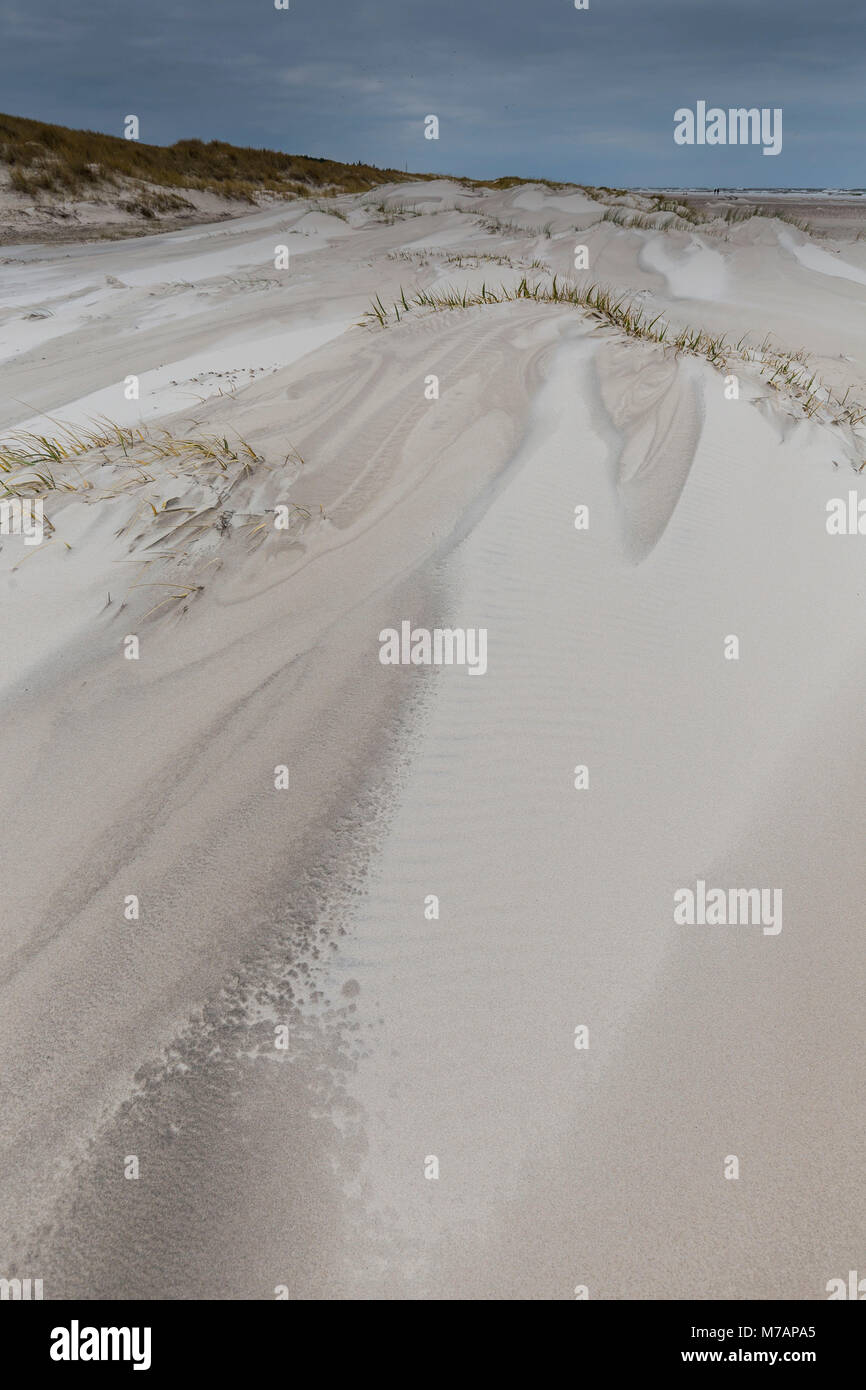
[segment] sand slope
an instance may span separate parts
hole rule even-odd
[[[862,436],[822,409],[813,419],[751,369],[734,401],[708,363],[625,338],[570,307],[523,302],[408,317],[384,330],[355,327],[374,293],[572,273],[576,243],[590,247],[590,271],[671,320],[808,350],[828,386],[864,396],[866,253],[757,218],[724,234],[618,228],[586,195],[532,187],[482,194],[441,182],[399,188],[388,216],[366,199],[335,200],[346,220],[296,206],[173,235],[72,249],[6,248],[0,328],[5,432],[106,415],[124,424],[247,440],[259,461],[246,468],[161,467],[143,479],[111,448],[57,468],[77,489],[48,498],[54,538],[28,556],[19,537],[2,537],[4,918],[1,943],[0,1271],[44,1278],[47,1297],[274,1298],[490,1298],[651,1297],[824,1298],[826,1281],[856,1266],[864,1229],[857,1175],[864,1106],[857,1076],[862,968],[858,794],[866,757],[855,709],[865,665],[862,538],[826,535],[826,500],[857,488]],[[378,633],[399,623],[488,629],[488,673],[380,665]],[[672,895],[701,878],[711,885],[783,889],[783,928],[676,925]],[[292,508],[290,531],[273,530],[275,505]],[[140,921],[124,920],[126,895],[140,897]],[[140,660],[123,659],[126,635],[140,637]],[[274,269],[275,246],[290,247],[290,271]],[[740,660],[723,659],[727,635],[739,636]],[[289,766],[289,791],[274,789],[275,766]],[[724,1180],[726,1156],[739,1156],[740,1180]],[[576,505],[589,506],[589,530],[574,530]],[[589,1027],[589,1050],[574,1049],[575,1026]]]

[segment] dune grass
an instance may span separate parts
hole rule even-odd
[[[333,216],[347,223],[349,219],[347,214],[343,209],[336,206],[327,206],[327,204],[319,201],[310,204],[310,212],[318,212],[329,216]]]
[[[553,233],[553,223],[549,222],[545,224],[526,226],[511,220],[504,220],[488,213],[482,208],[470,208],[465,211],[478,217],[479,223],[483,230],[491,234],[520,236],[528,238],[551,237]]]
[[[365,210],[371,211],[377,214],[377,220],[389,226],[393,225],[398,221],[411,217],[420,217],[425,213],[413,205],[398,201],[390,203],[383,200],[375,203],[364,202]]]
[[[722,221],[728,226],[749,221],[755,217],[778,220],[794,226],[806,234],[814,235],[814,230],[807,221],[771,207],[759,205],[726,209],[723,213],[709,214],[669,199],[655,198],[655,206],[652,212],[643,212],[622,206],[608,207],[600,220],[628,229],[651,230],[698,230],[709,235],[718,234],[717,222]]]
[[[629,210],[620,207],[612,208],[607,208],[600,221],[607,222],[629,229],[650,230],[664,230],[678,223],[679,219],[676,213],[668,210],[666,215],[661,216]]]
[[[527,300],[539,303],[571,305],[584,311],[589,317],[628,336],[663,348],[703,358],[719,371],[730,371],[735,365],[754,366],[773,389],[783,390],[799,404],[808,419],[821,410],[827,410],[835,423],[856,426],[866,419],[866,405],[849,400],[850,390],[841,398],[810,369],[808,357],[804,350],[791,351],[772,345],[768,337],[758,348],[747,345],[745,335],[733,345],[726,336],[687,326],[675,330],[660,313],[651,316],[628,295],[596,283],[579,284],[554,276],[550,282],[530,281],[525,275],[515,287],[482,285],[481,290],[446,288],[435,290],[402,291],[389,310],[377,295],[358,326],[384,328],[399,322],[414,310],[449,311]]]
[[[119,513],[115,537],[129,540],[129,555],[118,563],[139,566],[138,576],[124,591],[127,597],[135,589],[159,589],[158,601],[144,617],[203,593],[205,571],[222,562],[213,542],[232,530],[251,552],[259,548],[274,531],[271,509],[249,508],[256,491],[238,492],[237,488],[260,467],[279,475],[286,464],[303,465],[304,460],[291,444],[281,466],[272,467],[243,437],[201,433],[182,435],[164,429],[124,426],[101,416],[85,428],[52,420],[56,433],[47,436],[18,430],[0,442],[0,496],[54,498],[74,494],[77,500],[95,505],[126,498],[127,509]],[[287,499],[291,519],[301,530],[311,515],[307,509]],[[73,548],[46,514],[47,541]],[[29,562],[43,546],[24,555],[18,563]]]
[[[656,212],[671,212],[682,220],[695,224],[706,219],[705,215],[701,214],[694,206],[684,201],[677,201],[661,195],[654,195],[653,200],[656,205]]]
[[[749,220],[753,217],[758,217],[778,220],[792,225],[806,234],[813,235],[813,229],[810,223],[806,220],[787,213],[783,210],[770,208],[766,206],[728,208],[723,215],[726,224],[735,224]]]
[[[404,249],[389,252],[387,258],[391,260],[398,260],[421,267],[429,265],[432,260],[461,268],[475,269],[484,264],[491,264],[513,268],[539,269],[549,271],[547,263],[537,259],[529,263],[524,260],[515,260],[507,255],[473,250],[451,251],[435,247],[428,248]]]
[[[104,417],[97,417],[89,427],[77,427],[53,420],[58,433],[52,435],[41,435],[33,432],[15,431],[0,442],[0,486],[6,496],[34,496],[56,490],[69,492],[86,491],[91,486],[76,467],[76,460],[101,453],[105,462],[121,462],[138,471],[138,481],[153,481],[148,472],[157,463],[184,470],[209,465],[224,473],[234,463],[246,470],[263,461],[245,440],[229,441],[228,436],[206,435],[180,437],[165,429],[151,431],[145,428],[122,426]]]

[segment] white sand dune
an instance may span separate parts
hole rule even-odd
[[[690,238],[687,245],[671,249],[671,237],[660,235],[651,239],[643,249],[638,261],[642,268],[655,271],[666,279],[668,292],[674,299],[717,300],[724,297],[726,288],[726,265],[724,256],[718,251],[701,244],[696,238]]]
[[[68,249],[7,247],[1,326],[4,432],[100,416],[192,437],[244,438],[260,462],[196,467],[175,458],[138,471],[110,445],[54,469],[50,540],[27,553],[19,536],[1,537],[4,927],[0,939],[0,1270],[43,1277],[48,1298],[249,1298],[411,1298],[598,1298],[817,1298],[862,1257],[862,917],[866,872],[857,841],[866,749],[858,717],[866,665],[863,537],[827,535],[826,502],[859,490],[864,433],[828,404],[812,415],[752,365],[739,367],[739,400],[708,362],[632,339],[569,306],[522,301],[437,313],[412,311],[385,329],[355,327],[374,294],[390,306],[402,287],[516,285],[524,275],[573,274],[575,244],[590,247],[590,278],[633,294],[649,316],[806,351],[833,392],[866,399],[866,285],[825,268],[857,255],[762,218],[717,234],[618,228],[585,194],[533,186],[474,195],[444,181],[391,191],[392,217],[362,199],[336,199],[348,222],[297,206],[175,235]],[[379,663],[379,632],[407,618],[416,626],[488,630],[487,674]],[[677,925],[674,892],[696,885],[782,888],[783,927]],[[528,228],[486,232],[470,209]],[[290,245],[290,271],[274,270],[276,245]],[[272,525],[279,504],[293,510],[288,532]],[[123,659],[126,635],[139,636],[140,660]],[[124,920],[127,895],[140,898],[140,920]],[[276,766],[289,767],[289,791],[274,789]]]
[[[800,264],[826,275],[846,279],[858,284],[866,284],[866,270],[851,263],[840,256],[838,252],[834,255],[816,246],[801,236],[797,237],[785,230],[780,236],[780,244],[792,253]]]

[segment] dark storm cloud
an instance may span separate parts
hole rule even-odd
[[[591,0],[589,11],[575,11],[572,0],[360,0],[292,0],[289,12],[274,10],[273,0],[141,0],[5,0],[0,26],[5,55],[4,107],[12,112],[120,133],[127,112],[140,115],[143,139],[163,144],[188,134],[348,159],[484,176],[507,172],[628,184],[864,184],[866,176],[861,148],[865,115],[861,57],[866,29],[862,0],[831,0],[821,5],[785,0]],[[783,107],[784,152],[771,160],[752,148],[676,147],[672,140],[674,110],[701,99],[712,105]],[[440,141],[423,140],[423,117],[432,112],[441,118]]]

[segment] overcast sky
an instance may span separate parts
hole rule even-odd
[[[289,11],[276,11],[273,0],[0,0],[0,43],[4,52],[1,106],[10,113],[121,135],[125,114],[139,115],[142,141],[160,144],[191,136],[410,169],[487,177],[510,174],[630,186],[866,186],[866,0],[591,0],[588,11],[576,11],[573,0],[292,0]],[[701,100],[712,106],[782,107],[783,152],[767,158],[758,147],[675,146],[673,112]],[[424,116],[440,118],[440,140],[424,139]]]

